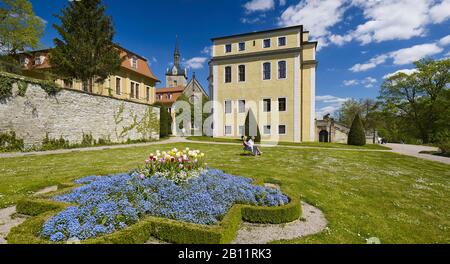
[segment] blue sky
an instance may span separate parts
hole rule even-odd
[[[302,24],[310,31],[311,39],[319,41],[317,80],[317,116],[335,111],[343,101],[349,98],[376,98],[383,80],[386,75],[399,71],[409,72],[414,68],[411,62],[424,57],[430,57],[438,59],[450,57],[450,0],[268,0],[178,0],[164,1],[132,0],[104,0],[108,14],[112,16],[116,31],[115,42],[147,58],[153,71],[163,81],[157,87],[164,87],[164,73],[166,68],[170,66],[175,42],[175,35],[179,36],[183,62],[189,70],[189,78],[194,71],[206,90],[207,82],[210,38],[227,35],[269,29],[278,27]],[[59,22],[53,15],[58,13],[69,2],[64,0],[31,0],[36,14],[46,21],[46,30],[42,42],[43,47],[53,47],[53,38],[58,36],[51,24]]]

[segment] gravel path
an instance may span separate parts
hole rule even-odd
[[[241,226],[236,238],[232,243],[235,244],[265,244],[273,241],[293,239],[318,233],[325,229],[327,222],[324,215],[320,209],[306,203],[302,202],[302,207],[303,213],[302,218],[293,222],[284,224],[257,224],[244,222]]]
[[[282,224],[258,224],[243,222],[234,241],[232,241],[232,244],[266,244],[273,241],[293,239],[318,233],[324,230],[327,226],[327,222],[323,213],[320,209],[306,203],[302,202],[302,218],[293,222]],[[152,237],[144,244],[165,244],[168,242],[161,241],[153,237]]]
[[[64,149],[46,151],[22,152],[0,153],[0,158],[24,157],[25,156],[36,156],[56,154],[60,154],[76,152],[97,151],[97,150],[120,149],[136,147],[148,146],[152,145],[167,144],[181,142],[185,142],[184,138],[172,137],[171,138],[158,141],[145,143],[129,144],[123,144],[107,146],[89,147],[84,148]]]
[[[450,164],[450,158],[439,156],[428,154],[421,154],[418,152],[425,151],[435,151],[439,150],[435,147],[423,146],[419,145],[397,144],[390,143],[386,145],[391,148],[393,152],[395,152],[401,154],[429,160]]]
[[[201,141],[186,140],[188,139],[181,137],[171,137],[171,138],[159,141],[152,142],[146,143],[130,144],[126,144],[106,146],[91,147],[70,149],[63,149],[47,151],[26,152],[22,152],[0,153],[0,158],[9,158],[31,156],[36,156],[56,154],[61,154],[77,152],[96,151],[106,150],[111,149],[120,149],[146,146],[166,144],[179,143],[190,143],[201,144],[230,145],[239,146],[243,145],[239,143],[223,142]],[[277,145],[261,144],[261,147],[267,148],[272,147],[278,147],[298,149],[319,149],[340,150],[344,151],[377,152],[388,152],[391,150],[364,149],[342,148],[315,147],[313,146],[299,146]]]
[[[0,244],[6,244],[7,242],[5,238],[9,232],[13,227],[17,226],[22,223],[26,220],[26,217],[18,215],[14,215],[16,214],[16,206],[0,209]]]

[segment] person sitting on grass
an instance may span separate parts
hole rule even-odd
[[[255,156],[261,155],[262,153],[258,147],[256,146],[255,145],[252,139],[250,137],[247,141],[247,137],[245,136],[242,137],[244,147],[244,151],[245,150],[251,151]]]

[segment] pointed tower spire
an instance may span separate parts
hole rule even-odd
[[[179,43],[178,35],[176,35],[176,44],[174,52],[174,65],[179,69],[180,60],[180,56]]]

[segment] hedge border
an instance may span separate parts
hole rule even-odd
[[[83,241],[80,243],[87,244],[144,244],[150,237],[154,237],[163,241],[181,244],[226,244],[232,242],[236,236],[241,224],[243,220],[255,223],[265,223],[276,224],[292,222],[300,218],[301,214],[301,203],[299,198],[284,192],[288,196],[290,200],[288,204],[276,207],[253,206],[238,204],[233,205],[228,212],[218,224],[210,226],[184,222],[159,217],[147,216],[140,220],[136,223],[122,230],[96,238]],[[72,204],[62,203],[48,200],[51,196],[67,192],[78,186],[71,184],[60,184],[64,189],[51,193],[32,198],[23,199],[16,204],[17,212],[21,214],[33,216],[20,225],[12,229],[7,238],[8,244],[58,244],[42,238],[40,234],[43,224],[50,218]]]

